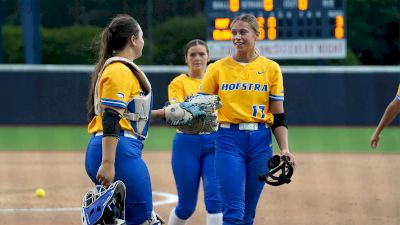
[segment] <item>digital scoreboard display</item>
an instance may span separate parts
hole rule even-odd
[[[257,18],[260,34],[256,46],[262,55],[274,59],[334,59],[345,58],[347,49],[346,36],[346,4],[345,0],[206,0],[207,28],[207,43],[209,46],[211,59],[215,60],[227,56],[232,52],[231,35],[229,27],[232,20],[238,16],[245,13],[252,14]]]

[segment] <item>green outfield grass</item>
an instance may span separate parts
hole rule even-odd
[[[40,126],[36,127],[28,126],[2,126],[0,129],[0,151],[25,151],[29,150],[40,151],[84,151],[86,147],[89,137],[84,126]],[[369,145],[369,140],[374,128],[372,127],[290,127],[289,132],[289,137],[290,149],[295,152],[371,152]],[[149,130],[149,138],[144,142],[145,150],[153,151],[158,150],[170,151],[172,140],[175,130],[171,128],[154,126]],[[384,130],[377,152],[394,153],[400,153],[400,129],[396,127],[389,127]],[[276,143],[274,144],[276,150]]]

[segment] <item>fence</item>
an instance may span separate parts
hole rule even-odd
[[[294,67],[282,67],[285,89],[285,108],[288,118],[288,123],[294,125],[376,125],[389,102],[394,98],[400,81],[400,66],[381,67],[369,66],[364,67],[342,66],[335,67],[329,66],[298,66]],[[0,65],[0,96],[2,100],[2,106],[0,112],[0,125],[79,125],[86,124],[86,103],[92,66],[76,65]],[[177,75],[186,71],[186,66],[142,66],[152,85],[154,93],[154,108],[161,108],[167,100],[167,85]],[[398,117],[393,124],[400,125],[400,121]]]

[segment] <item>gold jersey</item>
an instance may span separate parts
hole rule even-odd
[[[180,75],[176,77],[172,80],[168,86],[168,98],[170,103],[173,103],[182,102],[189,96],[194,95],[199,92],[200,89],[201,79],[189,77],[187,74],[180,74]]]
[[[98,86],[99,93],[98,100],[103,105],[111,106],[126,109],[128,102],[132,97],[141,95],[142,92],[139,81],[128,66],[121,62],[114,62],[107,66],[104,70],[99,81]],[[88,125],[88,132],[91,133],[98,132],[103,130],[102,123],[102,115],[96,115]],[[123,117],[119,123],[122,130],[126,130],[133,131],[132,125],[127,119]]]
[[[221,100],[222,107],[218,112],[218,121],[221,123],[251,123],[249,122],[273,124],[273,116],[269,109],[269,101],[284,101],[284,96],[283,79],[280,67],[276,62],[261,56],[249,63],[240,63],[234,60],[230,55],[209,65],[202,81],[200,93],[209,94],[218,94]]]

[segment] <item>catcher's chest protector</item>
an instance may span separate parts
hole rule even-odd
[[[95,89],[94,102],[95,114],[98,115],[100,111],[100,105],[98,101],[98,84],[102,73],[105,67],[110,64],[114,62],[122,62],[129,67],[138,80],[143,91],[143,95],[138,96],[131,98],[128,102],[126,111],[123,116],[129,120],[134,130],[134,133],[143,139],[147,138],[152,106],[153,102],[151,85],[144,72],[140,70],[138,66],[132,62],[122,57],[110,57],[105,63],[98,77]]]

